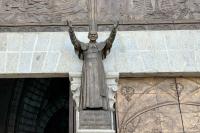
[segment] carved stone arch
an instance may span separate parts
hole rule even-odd
[[[7,118],[8,120],[6,130],[6,132],[10,133],[14,133],[15,129],[16,117],[18,116],[16,116],[18,109],[19,101],[20,103],[21,94],[23,90],[24,83],[24,79],[18,79],[16,82],[12,96],[10,103],[8,118]]]
[[[17,119],[16,118],[15,131],[16,133],[21,132],[23,132],[22,131],[26,133],[35,132],[35,128],[38,112],[39,114],[40,108],[40,107],[44,98],[44,95],[49,85],[50,81],[50,79],[26,79],[24,83],[23,90],[20,101],[19,105],[18,110],[16,113]]]
[[[142,124],[145,123],[144,125],[148,123],[146,123],[144,122],[144,121],[148,122],[149,121],[149,123],[154,122],[152,123],[157,122],[161,122],[162,120],[161,116],[162,117],[166,117],[164,116],[162,116],[162,112],[157,111],[158,114],[152,113],[153,112],[155,111],[153,110],[158,110],[160,108],[173,107],[178,105],[178,103],[172,102],[167,102],[169,103],[158,104],[160,105],[155,105],[151,107],[144,109],[131,115],[129,115],[129,118],[125,121],[122,123],[121,128],[124,130],[119,130],[120,133],[124,133],[124,132],[126,133],[131,131],[132,132],[136,131],[139,126],[140,125]],[[150,114],[154,117],[143,117],[146,115],[147,116],[146,114]],[[176,122],[176,120],[170,119],[172,122],[172,123]],[[141,121],[142,117],[141,119],[142,116],[143,118],[143,123]],[[143,126],[143,130],[144,129],[147,127]],[[156,130],[161,132],[161,130],[157,129]],[[150,121],[147,119],[151,119],[151,121]],[[155,116],[159,116],[160,117],[155,117]],[[152,130],[154,130],[153,128]]]
[[[9,110],[7,118],[6,133],[22,133],[20,132],[27,133],[43,133],[45,127],[48,122],[51,118],[59,109],[64,109],[60,112],[63,114],[58,116],[60,117],[64,116],[64,122],[68,120],[69,102],[69,93],[67,87],[69,85],[69,81],[67,79],[63,78],[58,78],[54,79],[50,78],[48,79],[16,79],[16,83],[13,85],[14,87],[9,107]],[[42,130],[36,127],[38,126],[43,127]],[[68,124],[65,128],[65,130],[68,130]],[[64,127],[59,128],[62,130],[63,128]]]
[[[61,98],[57,100],[53,103],[46,104],[48,105],[42,110],[37,119],[36,132],[37,133],[44,133],[45,128],[47,124],[53,115],[59,110],[63,108],[67,110],[68,109],[67,104],[67,99],[65,97],[61,97]]]

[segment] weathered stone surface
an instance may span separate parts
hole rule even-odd
[[[118,0],[100,0],[102,1],[98,1],[98,17],[100,21],[104,21],[104,22],[118,18],[122,21],[126,23],[127,22],[131,23],[144,22],[148,23],[155,22],[164,22],[181,21],[185,21],[189,20],[190,21],[199,20],[200,16],[199,15],[200,6],[200,2],[196,0],[187,1],[173,0],[137,0],[133,1],[129,0],[122,1]],[[114,17],[111,16],[116,16]]]
[[[102,25],[98,28],[102,30],[106,30],[111,26],[103,24],[110,24],[114,21],[119,20],[122,25],[120,30],[162,30],[185,29],[199,29],[200,27],[198,23],[200,20],[200,2],[197,0],[184,1],[182,0],[130,0],[98,0],[97,3],[97,13],[98,23]],[[26,1],[18,0],[2,0],[0,4],[0,31],[65,31],[65,24],[67,19],[71,19],[78,27],[76,28],[80,31],[86,31],[87,29],[85,26],[88,20],[88,15],[87,0],[36,0],[38,1],[30,0]],[[25,27],[7,27],[10,26],[29,25],[29,26]],[[29,27],[31,24],[33,27]]]
[[[185,127],[185,132],[200,132],[200,79],[198,78],[177,78],[178,89],[180,102],[181,103],[180,105],[183,119],[184,129]]]
[[[87,111],[83,111],[79,112],[79,129],[102,129],[107,130],[112,129],[112,123],[113,125],[112,121],[111,112],[109,111],[91,111],[93,110],[89,111],[89,110]]]
[[[125,78],[119,80],[119,90],[117,94],[117,112],[118,129],[119,133],[130,132],[138,133],[149,132],[159,132],[168,133],[170,132],[177,133],[181,132],[194,133],[200,132],[200,128],[199,124],[200,118],[200,96],[200,78]]]
[[[110,54],[103,62],[105,67],[105,72],[119,72],[123,76],[135,76],[153,73],[158,75],[163,73],[167,75],[179,74],[182,75],[189,73],[198,75],[200,68],[200,33],[198,30],[190,31],[145,31],[123,32],[118,32]],[[2,55],[0,60],[1,68],[0,74],[22,74],[46,73],[55,75],[56,73],[65,75],[70,72],[81,72],[82,61],[78,59],[74,52],[74,49],[71,43],[67,32],[43,32],[45,33],[37,32],[33,32],[31,33],[0,33],[0,36],[5,37],[0,40],[3,44],[0,52]],[[77,37],[84,42],[88,42],[87,37],[88,33],[82,32],[77,32]],[[99,32],[99,41],[103,41],[110,34],[107,32]],[[20,56],[17,60],[11,60],[7,58],[7,54]],[[11,64],[14,69],[10,71],[5,67],[10,67]]]
[[[1,25],[4,24],[6,25],[11,24],[11,25],[18,24],[47,24],[58,23],[56,24],[63,23],[67,19],[71,19],[75,21],[79,21],[83,22],[83,21],[87,20],[87,9],[86,0],[36,0],[38,1],[31,0],[27,1],[17,0],[2,0],[0,6],[1,15],[0,13],[1,22],[0,20]]]
[[[117,108],[118,130],[119,133],[124,133],[133,132],[137,133],[152,132],[162,132],[166,133],[171,132],[182,132],[183,128],[181,122],[181,116],[178,104],[178,98],[177,94],[176,89],[175,79],[171,78],[131,78],[129,79],[120,79],[119,84],[119,90],[117,94]]]

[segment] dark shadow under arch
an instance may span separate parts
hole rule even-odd
[[[7,117],[6,132],[15,133],[70,133],[74,133],[73,116],[73,106],[71,94],[69,86],[69,79],[67,78],[28,78],[26,79],[15,79],[16,82],[13,86],[13,95],[12,93],[10,103],[9,110]],[[10,82],[9,80],[9,84],[11,84]],[[1,127],[0,130],[1,132]]]
[[[53,115],[49,121],[48,122],[44,130],[44,133],[68,133],[68,118],[67,120],[68,116],[67,111],[65,108],[62,108],[55,113]]]

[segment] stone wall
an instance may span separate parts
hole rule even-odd
[[[200,37],[199,39],[200,32],[197,30],[193,31],[182,30],[180,31],[146,31],[118,32],[117,36],[112,48],[111,52],[104,61],[105,69],[106,72],[119,72],[121,76],[138,76],[148,74],[168,75],[172,76],[192,74],[198,75],[200,70]],[[67,32],[39,32],[25,33],[19,32],[21,33],[0,33],[0,73],[1,77],[26,76],[32,77],[35,73],[38,76],[66,76],[70,72],[81,72],[82,62],[75,53]],[[76,34],[80,40],[84,42],[88,42],[87,33],[81,32]],[[98,41],[102,41],[107,38],[109,33],[105,32],[100,32]]]
[[[97,11],[96,15],[98,19],[99,30],[106,30],[110,28],[109,24],[113,23],[113,21],[119,20],[121,25],[119,30],[159,30],[188,29],[200,29],[200,2],[197,0],[188,0],[190,1],[182,0],[125,0],[101,0],[97,2]],[[71,19],[75,25],[77,25],[79,31],[86,31],[87,27],[88,15],[87,0],[25,0],[0,0],[0,31],[61,31],[65,30],[66,19]],[[32,26],[30,27],[23,27],[25,26]]]
[[[199,122],[200,118],[199,113],[199,108],[200,78],[124,78],[119,80],[119,89],[117,95],[117,115],[118,133],[124,133],[129,132],[133,133],[156,132],[172,133],[185,132],[199,132],[200,130]]]

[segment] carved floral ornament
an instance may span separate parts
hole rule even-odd
[[[132,86],[122,86],[120,90],[121,93],[125,98],[128,102],[131,101],[131,97],[133,96],[135,92],[135,88]]]

